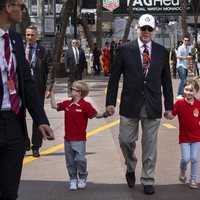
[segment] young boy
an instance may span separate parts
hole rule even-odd
[[[51,97],[51,106],[53,109],[57,109],[57,111],[65,111],[65,132],[64,141],[66,164],[70,179],[70,185],[69,190],[77,190],[77,188],[82,189],[86,187],[86,181],[88,173],[86,168],[87,164],[87,161],[85,156],[86,152],[86,131],[88,119],[97,118],[105,118],[109,116],[107,112],[102,113],[98,113],[94,107],[88,102],[83,99],[88,95],[89,91],[89,87],[85,82],[81,81],[77,81],[72,84],[70,91],[72,99],[64,101],[56,104],[53,91],[54,87],[52,90]]]

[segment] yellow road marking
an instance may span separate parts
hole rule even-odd
[[[119,124],[120,120],[117,120],[113,122],[98,128],[91,131],[87,133],[87,137],[89,137],[100,132],[110,128],[118,124]]]
[[[166,123],[162,124],[164,126],[169,129],[176,129],[176,127],[170,124],[164,124]],[[117,99],[117,103],[120,103],[120,99],[118,97]],[[107,92],[107,86],[105,89],[105,95]]]
[[[107,93],[107,85],[104,92],[106,95]],[[120,99],[118,97],[117,99],[117,103],[120,103]]]
[[[170,124],[167,124],[163,123],[162,125],[169,129],[176,129],[176,127]]]
[[[41,156],[45,156],[46,155],[54,152],[64,148],[64,144],[59,144],[61,145],[57,145],[41,152]],[[24,158],[23,163],[24,164],[26,164],[34,160],[39,159],[31,156],[28,156]]]
[[[95,129],[91,131],[90,130],[87,134],[87,137],[89,137],[93,135],[103,131],[112,127],[119,124],[120,120],[117,120],[113,122],[103,126]],[[60,144],[58,145],[57,145],[41,152],[41,156],[44,156],[49,154],[55,152],[64,148],[64,144]],[[35,160],[39,158],[35,158],[31,156],[28,156],[24,158],[23,164],[26,164]],[[176,127],[170,124],[161,124],[164,126],[169,129],[176,129]],[[120,103],[120,99],[118,97],[117,99],[117,103]],[[105,95],[107,92],[107,86],[105,89]]]
[[[88,132],[87,135],[87,137],[89,137],[93,135],[103,131],[112,127],[118,124],[119,124],[119,120],[117,120],[113,122],[98,128]],[[44,156],[51,153],[55,152],[64,148],[64,144],[60,144],[48,149],[41,152],[41,156]],[[24,158],[23,164],[26,164],[35,160],[39,158],[35,158],[31,156],[28,156]]]

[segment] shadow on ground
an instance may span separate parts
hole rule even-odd
[[[19,200],[200,200],[200,189],[193,190],[189,188],[185,185],[156,185],[155,187],[156,191],[156,195],[150,195],[150,196],[143,194],[141,185],[136,185],[134,189],[128,188],[126,184],[99,184],[88,182],[87,188],[83,190],[69,191],[68,186],[66,182],[52,181],[32,181],[23,180],[21,183],[19,193]]]

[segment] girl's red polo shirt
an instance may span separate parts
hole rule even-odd
[[[187,143],[200,142],[200,101],[199,101],[195,99],[194,104],[192,105],[188,103],[185,99],[181,99],[176,102],[174,106],[174,111],[172,112],[174,116],[177,115],[178,115],[179,123],[179,143]]]
[[[64,139],[70,141],[75,141],[86,140],[86,130],[88,121],[88,117],[90,119],[94,117],[97,113],[96,109],[88,102],[87,102],[83,99],[82,99],[76,104],[75,104],[71,101],[73,100],[67,100],[57,104],[58,108],[58,111],[64,110],[65,114],[65,134]]]

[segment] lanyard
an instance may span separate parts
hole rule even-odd
[[[9,61],[9,62],[8,64],[6,60],[4,55],[3,57],[1,52],[0,55],[2,57],[3,61],[3,63],[7,71],[8,75],[9,78],[10,76],[10,72],[13,59],[14,59],[13,56],[12,52],[11,51],[11,55]]]
[[[29,64],[31,67],[32,68],[36,67],[35,66],[36,50],[34,47],[34,51],[31,59]],[[29,60],[29,50],[27,46],[26,51],[26,59]]]

